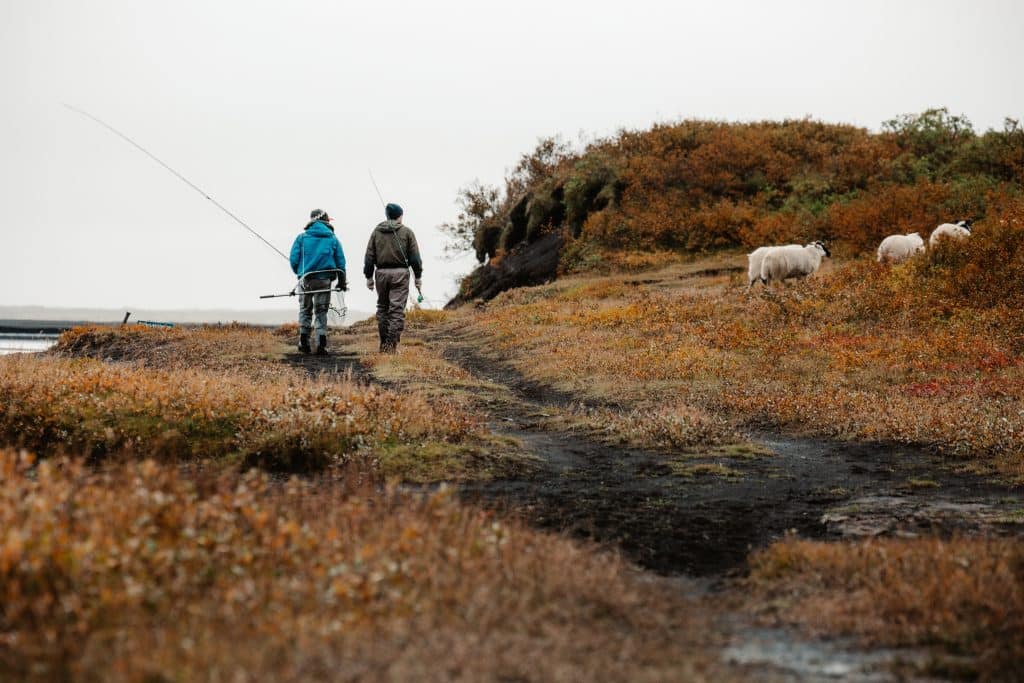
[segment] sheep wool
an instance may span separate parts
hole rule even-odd
[[[766,254],[775,249],[784,248],[783,246],[764,246],[756,249],[748,255],[748,286],[751,287],[761,278],[761,265]],[[790,247],[802,248],[799,245],[784,245]]]
[[[878,262],[900,263],[925,250],[923,239],[917,232],[901,235],[891,235],[882,240],[878,248],[877,257]]]
[[[961,220],[954,223],[945,223],[940,225],[931,233],[929,241],[929,246],[934,247],[942,237],[949,238],[962,239],[971,236],[971,221],[967,220]]]
[[[761,281],[766,284],[774,280],[780,281],[791,278],[803,278],[817,271],[820,267],[822,258],[831,255],[822,242],[817,241],[805,246],[793,245],[771,249],[763,258],[761,268]]]

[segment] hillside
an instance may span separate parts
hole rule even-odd
[[[624,131],[576,150],[555,140],[543,140],[532,154],[523,156],[500,188],[473,184],[462,191],[460,216],[445,228],[460,246],[474,249],[481,266],[465,279],[453,305],[476,298],[488,299],[511,287],[542,283],[566,272],[632,270],[668,263],[681,255],[781,243],[826,239],[838,256],[852,256],[872,250],[886,234],[931,230],[938,223],[963,217],[983,222],[996,210],[1021,195],[1024,178],[1024,127],[1008,118],[1003,129],[977,133],[967,119],[936,109],[887,121],[878,134],[857,127],[806,120],[746,123],[688,120],[643,131]]]

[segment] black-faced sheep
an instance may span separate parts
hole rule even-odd
[[[899,263],[908,259],[918,253],[922,253],[925,249],[923,239],[917,232],[901,235],[891,235],[882,240],[877,253],[877,260],[881,263]]]
[[[817,241],[805,246],[793,245],[772,249],[765,254],[762,260],[760,279],[766,284],[774,280],[781,281],[791,278],[803,278],[817,271],[820,267],[822,258],[831,254],[822,241]]]
[[[801,245],[782,245],[780,246],[768,246],[760,247],[756,249],[748,255],[748,286],[752,287],[756,281],[761,280],[761,268],[762,262],[766,254],[772,250],[787,247],[794,247],[801,248]]]
[[[933,247],[937,244],[938,240],[944,237],[960,239],[968,237],[971,235],[972,220],[960,220],[955,223],[945,223],[940,225],[931,233],[928,246]]]

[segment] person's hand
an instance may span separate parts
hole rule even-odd
[[[422,286],[422,282],[421,278],[416,278],[414,282],[416,290],[421,290]]]
[[[343,281],[339,281],[337,284],[337,290],[343,292],[344,292],[348,291],[347,282]]]
[[[371,277],[371,279],[367,279],[366,282],[367,288],[371,291],[375,290],[374,289],[374,281]]]

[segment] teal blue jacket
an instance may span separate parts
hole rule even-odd
[[[345,256],[340,243],[330,228],[321,221],[313,221],[307,225],[303,233],[297,236],[291,248],[290,261],[293,272],[300,277],[310,272],[336,269],[344,272],[346,265]],[[334,279],[335,275],[324,273],[324,279]]]

